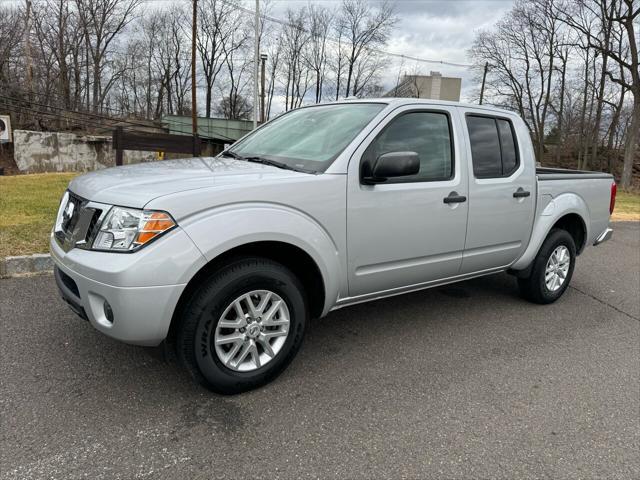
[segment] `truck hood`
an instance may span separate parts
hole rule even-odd
[[[86,174],[76,178],[70,184],[70,190],[83,198],[97,202],[139,208],[143,207],[152,200],[159,197],[185,191],[203,188],[258,184],[296,177],[307,177],[309,174],[229,158],[207,157],[153,162],[110,168]]]

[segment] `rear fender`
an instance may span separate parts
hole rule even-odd
[[[542,212],[538,214],[534,226],[529,244],[523,255],[509,268],[516,271],[525,269],[532,263],[548,234],[558,220],[569,214],[576,214],[582,219],[585,230],[585,239],[591,238],[589,229],[590,221],[589,223],[590,215],[589,210],[585,202],[580,196],[573,193],[566,193],[553,198],[546,206]]]

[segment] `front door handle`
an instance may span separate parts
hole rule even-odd
[[[461,203],[466,201],[468,197],[460,195],[456,192],[452,191],[448,196],[443,199],[443,202],[446,204],[457,203]]]
[[[519,187],[516,192],[513,193],[513,197],[516,198],[525,198],[530,196],[530,192],[529,191],[525,191],[522,187]]]

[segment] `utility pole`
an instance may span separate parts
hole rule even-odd
[[[197,0],[193,0],[192,32],[191,72],[192,76],[191,80],[192,94],[192,134],[194,137],[194,146],[197,139],[198,132],[197,117],[197,106],[196,83],[196,47],[197,25]]]
[[[258,82],[259,60],[259,0],[256,0],[255,13],[255,29],[254,62],[254,102],[253,129],[257,129],[258,113]]]
[[[265,116],[265,65],[267,58],[267,54],[261,54],[261,111],[260,115],[261,123],[264,123],[266,119]]]
[[[485,83],[488,70],[489,66],[489,62],[485,62],[482,80],[482,84],[481,87],[479,104],[481,105],[483,104],[483,100],[485,87]]]

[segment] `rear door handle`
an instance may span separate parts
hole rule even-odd
[[[443,202],[446,204],[457,203],[461,203],[466,201],[468,197],[460,195],[457,192],[453,191],[448,196],[443,199]]]
[[[520,188],[518,188],[516,192],[513,193],[513,197],[516,198],[525,198],[530,196],[530,192],[529,191],[525,191],[521,186]]]

